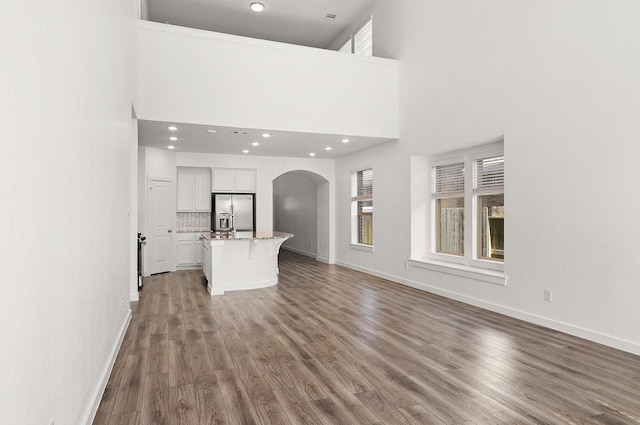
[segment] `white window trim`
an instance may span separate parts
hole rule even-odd
[[[368,20],[364,22],[362,26],[350,33],[348,38],[337,51],[347,53],[363,56],[373,56],[373,15],[370,15]],[[366,51],[361,51],[361,45],[356,43],[363,40],[362,39],[370,41],[364,44],[370,46]]]
[[[436,243],[436,236],[435,219],[431,220],[435,215],[435,204],[431,195],[431,190],[432,184],[431,173],[429,173],[427,190],[429,191],[428,200],[429,204],[427,221],[429,230],[429,236],[427,253],[427,257],[432,260],[449,263],[465,265],[465,257],[451,254],[439,253],[435,251]],[[433,167],[460,162],[465,162],[464,156],[456,155],[440,157],[436,160],[429,163],[428,169],[431,171]],[[467,187],[467,179],[465,174],[465,202],[467,195],[466,191]],[[467,252],[468,247],[465,238],[464,245],[464,252]],[[464,227],[467,229],[467,218],[465,213]]]
[[[485,282],[504,286],[507,285],[507,277],[504,272],[475,267],[428,259],[408,259],[409,266],[430,270],[447,274],[454,275]]]
[[[429,174],[427,179],[428,203],[426,222],[429,230],[425,258],[421,259],[410,259],[410,265],[440,271],[449,267],[454,274],[481,280],[478,276],[491,276],[490,281],[496,278],[506,284],[506,278],[504,274],[504,262],[477,259],[476,229],[477,221],[477,207],[473,190],[473,173],[466,170],[472,170],[473,161],[487,157],[504,155],[504,145],[501,141],[492,144],[436,156],[428,161]],[[435,251],[436,242],[435,237],[435,206],[431,194],[432,180],[430,171],[436,166],[450,164],[457,162],[465,162],[465,209],[468,209],[467,203],[471,203],[471,213],[465,213],[464,222],[465,233],[473,235],[464,239],[464,256],[439,253]]]
[[[369,245],[351,242],[350,244],[350,248],[353,249],[361,251],[370,252],[374,252],[374,247],[373,245]]]

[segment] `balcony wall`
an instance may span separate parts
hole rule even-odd
[[[333,51],[254,39],[139,20],[138,31],[137,115],[140,119],[275,130],[360,136],[398,138],[399,80],[399,64],[395,60],[357,56]]]

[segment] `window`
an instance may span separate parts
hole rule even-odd
[[[430,245],[428,257],[437,260],[475,267],[502,270],[505,256],[504,237],[504,157],[502,149],[476,149],[457,153],[456,155],[430,162],[430,227],[424,230],[430,231]]]
[[[464,252],[464,168],[464,162],[456,162],[451,164],[435,166],[432,170],[432,197],[434,201],[435,223],[435,252],[442,253],[463,256]]]
[[[476,204],[477,216],[477,248],[478,258],[489,260],[504,261],[504,155],[487,158],[473,160],[473,192]]]
[[[373,45],[372,22],[372,18],[370,18],[365,25],[347,40],[338,51],[342,52],[353,53],[358,55],[373,56]]]
[[[352,214],[352,243],[373,246],[373,172],[371,168],[356,171],[351,174],[351,201],[352,206],[351,210]]]
[[[373,51],[372,47],[373,42],[372,31],[372,18],[353,36],[354,46],[354,54],[369,56],[373,56]]]

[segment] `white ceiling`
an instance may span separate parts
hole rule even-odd
[[[361,16],[373,0],[148,0],[149,20],[157,22],[256,38],[321,48],[328,48],[353,22]],[[265,5],[264,11],[257,13],[250,10],[249,5],[254,1],[259,1]],[[333,14],[337,16],[334,21],[325,19],[326,14]]]
[[[138,124],[139,130],[139,144],[166,150],[169,145],[175,146],[174,152],[189,152],[243,155],[243,150],[250,150],[244,155],[262,156],[309,157],[310,152],[316,153],[315,158],[337,158],[387,142],[392,139],[365,137],[357,137],[346,135],[336,135],[275,131],[268,129],[258,129],[236,128],[140,120]],[[179,130],[171,131],[167,128],[173,125],[177,126]],[[174,142],[168,139],[173,135],[179,139]],[[266,132],[271,135],[267,138],[261,135]],[[348,138],[350,142],[342,143],[343,138]],[[258,142],[260,146],[253,146],[252,142]],[[325,150],[329,146],[332,150]],[[212,129],[215,133],[207,131]]]
[[[265,10],[259,13],[253,12],[248,7],[253,0],[148,0],[149,20],[157,22],[293,44],[323,48],[327,48],[356,20],[360,18],[373,0],[260,0],[265,6]],[[171,144],[177,152],[194,152],[228,154],[242,154],[243,148],[251,151],[246,155],[300,157],[309,157],[309,153],[314,152],[317,158],[336,158],[383,143],[390,139],[358,137],[347,135],[334,135],[271,131],[272,137],[265,139],[261,135],[265,129],[249,129],[222,127],[213,122],[209,126],[166,122],[141,121],[139,123],[139,144],[164,149]],[[170,125],[178,125],[178,131],[172,132],[166,128]],[[324,19],[327,14],[337,14],[335,20]],[[173,143],[167,138],[173,134],[180,139]],[[207,133],[207,129],[216,129],[216,134]],[[256,140],[261,146],[255,147],[250,144]],[[340,142],[345,137],[350,139],[349,143]],[[328,146],[333,147],[331,151],[324,150]]]

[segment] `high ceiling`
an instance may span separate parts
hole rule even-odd
[[[149,12],[149,20],[164,23],[237,35],[321,48],[328,48],[353,22],[360,17],[373,0],[148,0]],[[260,13],[252,12],[249,7],[253,1],[260,1],[266,8]],[[329,14],[336,15],[334,20],[324,18]]]
[[[148,0],[149,20],[157,22],[293,44],[327,49],[355,20],[361,18],[373,0]],[[303,157],[309,157],[309,153],[315,153],[315,158],[334,158],[350,154],[389,141],[386,139],[340,135],[315,134],[275,131],[267,129],[253,129],[221,127],[214,122],[203,125],[147,121],[141,120],[139,124],[139,144],[164,149],[175,145],[175,152],[193,152],[231,154],[243,154],[243,150],[250,151],[245,155]],[[266,8],[260,13],[252,12],[249,6],[254,1],[260,1]],[[261,136],[266,130],[272,135],[268,139]],[[174,132],[167,130],[172,124],[179,128]],[[325,19],[327,14],[336,15],[335,19]],[[168,140],[172,135],[179,138],[174,142]],[[259,142],[259,146],[253,146],[252,142]],[[349,143],[341,142],[348,137]]]

